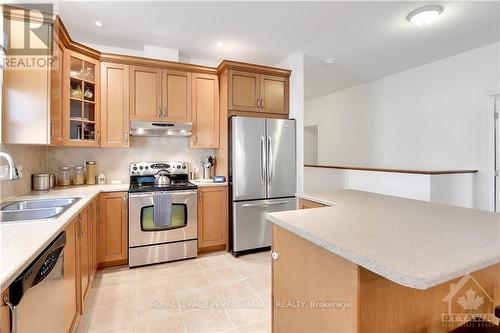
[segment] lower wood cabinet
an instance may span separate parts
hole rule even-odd
[[[222,249],[226,248],[227,244],[228,206],[228,190],[226,186],[211,187],[198,187],[198,252],[204,252],[214,250]]]
[[[110,192],[100,194],[99,210],[98,233],[99,266],[105,267],[110,266],[124,264],[128,262],[128,192]]]
[[[312,201],[307,200],[303,199],[299,199],[298,202],[298,209],[306,209],[315,208],[326,207],[325,205]]]

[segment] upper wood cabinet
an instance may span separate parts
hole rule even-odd
[[[155,68],[134,66],[130,66],[130,108],[131,106],[130,117],[131,120],[138,120],[151,121],[160,120],[161,111],[162,85],[161,86],[162,76],[161,69]]]
[[[30,17],[12,15],[8,16],[9,10],[5,9],[0,15],[4,15],[4,27],[11,26],[11,32],[5,34],[5,59],[2,70],[3,75],[2,96],[2,138],[1,142],[16,144],[52,144],[57,145],[63,143],[61,111],[62,103],[61,96],[62,92],[63,58],[64,49],[51,22],[31,21]],[[42,54],[19,55],[20,48],[27,40],[25,34],[13,32],[20,31],[31,22],[36,26],[38,45]]]
[[[129,147],[129,128],[130,98],[129,89],[130,91],[129,77],[130,73],[128,65],[110,63],[102,62],[101,67],[101,147]]]
[[[191,73],[179,71],[163,70],[162,73],[162,100],[160,116],[160,119],[175,122],[191,122]]]
[[[220,137],[219,125],[220,121],[219,102],[219,83],[217,75],[203,74],[194,73],[192,76],[192,115],[193,123],[191,141],[191,148],[218,148]]]
[[[212,186],[208,187],[202,187],[198,188],[198,248],[200,252],[226,248],[227,243],[228,207],[227,208],[228,196],[228,189],[224,186]]]
[[[109,266],[119,264],[126,264],[128,259],[128,199],[127,192],[111,192],[100,194],[98,229],[98,240],[99,264],[103,266]]]
[[[99,146],[100,138],[100,100],[99,96],[100,92],[99,86],[100,74],[100,62],[97,60],[70,50],[65,50],[64,65],[63,88],[63,127],[64,145],[71,146]]]
[[[50,143],[56,145],[62,145],[64,141],[63,130],[63,102],[62,98],[63,94],[63,73],[64,47],[58,38],[57,34],[53,33],[52,56],[52,63],[50,75]]]
[[[266,75],[260,75],[259,89],[260,93],[260,111],[268,113],[280,113],[289,114],[289,95],[288,78],[279,77]]]
[[[246,72],[230,71],[229,76],[228,92],[229,102],[228,108],[231,110],[250,111],[256,112],[259,111],[260,94],[259,89],[259,76],[260,75]]]
[[[238,111],[256,112],[278,114],[289,114],[289,77],[277,76],[248,72],[228,70],[228,110]]]

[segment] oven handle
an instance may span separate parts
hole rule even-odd
[[[182,191],[161,191],[147,192],[133,193],[129,193],[129,198],[135,198],[152,196],[165,193],[172,194],[186,194],[197,193],[197,190],[184,190]]]

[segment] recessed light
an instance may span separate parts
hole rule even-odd
[[[101,21],[97,20],[92,20],[92,22],[95,26],[99,27],[103,27],[104,25]]]
[[[218,41],[217,44],[218,47],[222,47],[223,46],[223,42],[222,41]]]
[[[327,65],[336,63],[336,59],[329,57],[325,59],[324,61],[325,65],[326,63]]]
[[[416,25],[424,27],[430,24],[443,12],[443,8],[439,6],[426,6],[413,11],[407,16],[407,20]]]

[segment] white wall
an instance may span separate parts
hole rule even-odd
[[[274,66],[281,68],[289,69],[292,71],[290,79],[290,113],[289,118],[296,120],[296,163],[297,175],[296,179],[297,183],[297,192],[302,194],[304,183],[304,172],[303,168],[304,162],[304,135],[303,131],[304,123],[304,54],[300,52],[295,52]]]
[[[499,42],[360,85],[306,102],[304,125],[319,125],[319,164],[325,164],[420,169],[479,169],[475,186],[475,208],[491,209],[492,176],[490,151],[492,146],[491,110],[487,107],[490,98],[487,94],[499,89]]]

